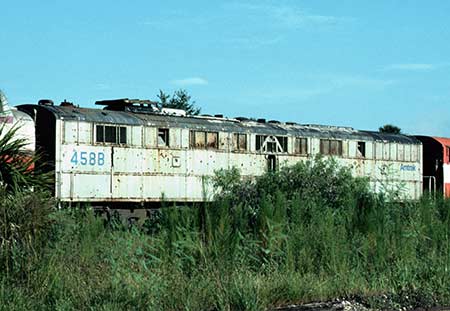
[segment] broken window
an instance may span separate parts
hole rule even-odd
[[[234,133],[233,136],[233,150],[236,150],[243,151],[247,150],[247,136],[246,134]]]
[[[96,137],[95,141],[98,143],[105,143],[122,144],[126,144],[127,142],[126,127],[107,126],[101,125],[96,125]]]
[[[360,157],[365,157],[366,155],[366,143],[364,142],[359,141],[358,143],[357,141],[357,156]]]
[[[335,155],[342,156],[342,141],[336,140],[321,139],[320,142],[320,150],[321,154],[328,155]]]
[[[266,140],[265,145],[266,145],[265,147],[265,151],[268,152],[276,152],[277,148],[276,141],[272,140],[274,139],[268,139],[270,140]]]
[[[276,139],[278,142],[281,148],[280,152],[287,152],[288,148],[288,146],[287,137],[283,136],[277,136]]]
[[[256,150],[259,151],[277,153],[287,152],[288,147],[287,138],[288,137],[278,136],[277,136],[256,135]]]
[[[263,151],[261,150],[265,140],[266,140],[267,136],[261,135],[256,135],[256,150],[259,151]]]
[[[205,148],[206,146],[206,132],[200,131],[195,131],[194,134],[194,147],[197,148]]]
[[[193,131],[191,131],[190,134],[190,146],[193,148],[203,149],[204,148],[211,148],[218,149],[218,132]]]
[[[207,140],[206,144],[207,148],[211,148],[218,149],[218,133],[216,132],[208,132],[207,135]]]
[[[169,146],[169,129],[163,128],[159,128],[158,131],[158,146]]]
[[[297,154],[303,154],[303,155],[308,153],[307,142],[307,138],[303,138],[297,137],[295,140],[295,148],[294,152]]]

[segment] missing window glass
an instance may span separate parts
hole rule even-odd
[[[158,130],[158,146],[169,146],[169,129],[161,128],[159,129]]]
[[[365,157],[366,155],[366,143],[364,142],[359,141],[357,144],[357,156],[360,157]]]

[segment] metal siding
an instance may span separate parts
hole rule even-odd
[[[127,141],[128,141],[130,145],[137,147],[141,147],[143,146],[142,141],[143,141],[142,132],[142,126],[128,126],[127,129]]]
[[[56,176],[60,186],[56,196],[64,200],[107,201],[157,201],[162,199],[162,192],[167,200],[180,201],[202,201],[205,195],[212,196],[211,177],[217,169],[235,166],[239,168],[243,176],[259,176],[267,170],[267,155],[253,152],[227,152],[231,147],[231,136],[233,132],[219,132],[219,144],[224,150],[208,149],[188,149],[189,139],[189,128],[170,128],[171,141],[178,148],[182,146],[183,150],[167,148],[156,148],[157,128],[141,125],[127,126],[130,145],[126,146],[97,145],[91,146],[91,141],[80,137],[92,137],[91,127],[88,122],[80,122],[77,130],[78,142],[62,144],[61,133],[62,121],[57,119]],[[356,152],[356,141],[366,141],[366,155],[371,154],[373,142],[367,135],[368,140],[353,138],[343,140],[343,152],[346,157],[336,157],[337,161],[342,165],[352,165],[353,174],[370,176],[372,186],[378,189],[389,180],[396,180],[405,183],[406,195],[416,197],[421,192],[420,155],[417,162],[412,163],[417,166],[415,170],[402,170],[402,162],[382,160],[382,148],[376,148],[380,154],[377,160],[365,159],[354,159]],[[70,162],[74,153],[104,153],[104,165],[81,165]],[[277,158],[280,167],[306,160],[306,156],[278,154]],[[305,135],[308,139],[308,151],[313,154],[319,153],[320,138]],[[248,135],[248,146],[254,150],[255,134]],[[395,175],[389,176],[381,174],[383,167],[390,167]],[[70,133],[77,122],[70,121],[63,126]],[[293,138],[289,138],[289,149],[293,150]],[[138,147],[138,141],[144,141],[145,148]],[[114,149],[114,165],[112,168],[111,153]],[[73,141],[73,135],[68,135],[67,141]],[[383,142],[376,142],[377,146],[383,146]],[[392,142],[390,148],[385,148],[392,153]],[[420,151],[422,145],[417,145]],[[346,159],[348,154],[352,159]]]
[[[404,145],[404,160],[408,162],[411,161],[411,145]]]
[[[355,141],[349,141],[348,146],[349,157],[352,158],[356,158],[357,156],[357,142]]]
[[[93,133],[92,132],[93,127],[92,123],[86,122],[78,122],[78,129],[77,142],[80,144],[92,144]]]

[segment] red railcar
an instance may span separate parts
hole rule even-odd
[[[433,191],[441,191],[445,197],[450,197],[450,138],[423,136],[415,136],[423,143],[423,166],[424,190]]]

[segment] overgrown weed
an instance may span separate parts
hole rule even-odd
[[[32,245],[41,250],[23,274],[0,274],[0,305],[9,306],[13,304],[31,309],[77,309],[218,310],[259,310],[280,305],[341,297],[356,297],[373,306],[397,306],[401,304],[424,306],[449,303],[450,225],[450,202],[441,198],[423,197],[419,202],[396,202],[370,192],[367,180],[352,177],[348,170],[337,166],[336,162],[319,159],[240,183],[236,172],[221,172],[225,179],[220,185],[223,191],[214,202],[197,207],[165,207],[155,213],[145,229],[124,230],[107,227],[88,210],[64,210],[53,213],[50,234],[45,243]],[[377,297],[389,297],[384,302]]]

